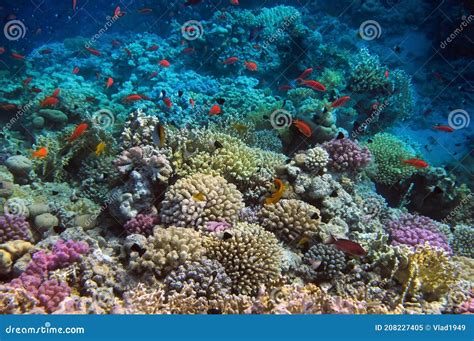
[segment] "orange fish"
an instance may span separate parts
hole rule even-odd
[[[432,128],[439,131],[442,131],[450,133],[454,132],[455,129],[449,126],[443,125],[437,125]]]
[[[14,52],[12,52],[11,55],[12,58],[18,60],[24,60],[25,58],[26,57],[22,55]]]
[[[140,100],[142,100],[144,99],[141,95],[137,94],[132,94],[127,96],[122,100],[125,102],[132,102]]]
[[[108,89],[109,88],[113,85],[114,81],[112,77],[108,77],[106,84],[106,88]]]
[[[284,192],[286,187],[285,186],[283,182],[279,179],[277,177],[274,181],[275,184],[277,189],[271,196],[265,199],[265,204],[270,205],[268,204],[273,204],[279,201],[283,195]]]
[[[60,89],[58,87],[53,93],[51,97],[58,97],[60,93]]]
[[[118,6],[117,6],[114,11],[114,17],[121,17],[125,15],[125,12],[121,11],[121,8]]]
[[[86,123],[80,123],[75,129],[69,138],[68,141],[71,142],[75,140],[81,136],[88,128],[88,124]]]
[[[351,98],[348,96],[344,96],[339,98],[333,102],[332,102],[331,106],[332,108],[336,108],[342,106],[348,102]]]
[[[221,107],[217,104],[216,104],[212,106],[209,112],[209,115],[218,115],[222,113]]]
[[[313,68],[308,68],[298,77],[297,78],[297,79],[301,79],[301,80],[305,79],[313,72]]]
[[[402,160],[402,163],[405,164],[412,166],[416,168],[425,168],[429,166],[428,163],[423,160],[415,158],[412,159]]]
[[[96,56],[100,56],[101,54],[101,52],[97,50],[90,47],[86,47],[86,51],[87,50],[92,54]]]
[[[59,103],[59,101],[56,97],[50,96],[48,97],[47,97],[41,101],[40,102],[40,106],[43,107],[53,106]]]
[[[246,70],[253,71],[257,71],[258,67],[256,63],[251,61],[247,61],[244,63],[246,68],[248,69]]]
[[[43,147],[40,148],[32,153],[32,157],[35,158],[44,158],[48,155],[48,151],[47,148]]]
[[[294,120],[293,123],[300,133],[301,133],[307,137],[311,137],[312,133],[312,129],[311,128],[308,124],[301,120]]]
[[[31,77],[26,78],[24,81],[23,79],[23,84],[24,86],[28,86],[30,82],[31,82],[33,78]]]
[[[151,47],[147,48],[147,51],[155,51],[160,47],[157,45],[152,45]]]
[[[238,6],[239,4],[239,0],[230,0],[230,4],[235,5],[233,6]]]
[[[74,74],[78,74],[80,70],[79,67],[76,66],[76,68],[75,66],[72,72]]]
[[[160,61],[159,64],[160,65],[166,68],[170,67],[170,62],[168,60],[164,59]]]
[[[239,61],[239,58],[234,56],[235,57],[230,57],[223,61],[222,60],[222,64],[227,65],[233,64]]]
[[[324,92],[326,89],[326,87],[322,84],[317,81],[313,80],[299,80],[299,84],[302,85],[312,88],[313,90],[320,91]]]
[[[384,74],[385,78],[388,79],[389,75],[389,70],[386,70]]]

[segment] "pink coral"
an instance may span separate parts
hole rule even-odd
[[[357,171],[366,166],[371,162],[372,158],[370,151],[366,147],[362,148],[355,142],[346,138],[341,139],[334,139],[323,144],[323,148],[328,152],[330,158],[329,162],[329,166],[336,171]]]
[[[231,225],[228,223],[224,221],[208,221],[210,222],[206,222],[206,230],[209,232],[221,232],[225,231],[230,228],[231,228]]]
[[[49,313],[57,309],[59,305],[65,298],[69,296],[71,292],[71,288],[66,283],[56,280],[47,280],[41,284],[41,285],[38,289],[37,297],[41,304],[46,308]]]
[[[27,222],[25,217],[19,215],[15,215],[6,213],[0,217],[0,244],[12,240],[21,240],[30,241],[32,240],[32,236],[29,223]]]
[[[131,219],[124,224],[124,228],[127,234],[139,234],[147,236],[151,235],[153,231],[153,227],[159,223],[159,217],[155,215],[151,214],[138,214],[137,216]]]

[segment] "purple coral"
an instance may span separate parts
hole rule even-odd
[[[371,162],[372,158],[371,154],[367,147],[362,148],[355,142],[346,138],[341,139],[334,139],[323,144],[323,148],[328,152],[330,158],[329,162],[329,166],[336,171],[357,171],[366,166]]]
[[[12,240],[21,240],[30,241],[32,240],[32,236],[29,224],[23,216],[19,215],[13,215],[8,213],[0,216],[0,244]]]
[[[51,279],[53,280],[48,280],[42,283],[38,290],[37,295],[38,299],[42,306],[46,308],[48,312],[52,312],[56,310],[61,302],[70,295],[71,289],[68,284],[57,280]]]
[[[392,220],[388,222],[388,228],[392,238],[392,245],[400,245],[402,244],[414,247],[427,243],[432,247],[444,250],[450,254],[452,252],[450,247],[448,244],[446,236],[438,229],[436,222],[427,217],[409,214],[405,214],[396,220]]]
[[[151,235],[153,231],[154,225],[158,224],[159,220],[158,216],[151,214],[138,214],[137,216],[131,219],[124,224],[124,229],[128,235],[133,234],[139,234],[147,236]]]
[[[231,227],[232,226],[228,223],[224,221],[208,221],[210,222],[206,222],[206,230],[209,232],[221,232],[225,231]]]

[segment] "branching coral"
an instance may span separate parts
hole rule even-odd
[[[339,172],[344,171],[348,171],[355,172],[360,170],[371,162],[371,155],[366,146],[362,148],[356,143],[348,139],[344,138],[342,139],[335,139],[323,144],[323,148],[328,152],[330,159],[329,164],[332,169]]]
[[[125,149],[137,146],[153,145],[153,135],[155,128],[159,122],[158,118],[154,116],[149,116],[144,113],[140,108],[129,115],[130,116],[125,124],[124,129],[122,133],[122,145]]]
[[[19,215],[13,215],[7,213],[0,217],[0,243],[7,242],[13,240],[20,240],[31,241],[33,236],[28,222],[23,216]]]
[[[233,184],[229,184],[225,179],[219,176],[213,176],[198,173],[188,177],[180,179],[173,185],[168,190],[165,195],[160,212],[161,219],[164,224],[172,224],[177,226],[192,227],[197,227],[202,226],[208,221],[221,221],[232,222],[236,220],[239,211],[244,207],[241,194]]]
[[[239,223],[235,225],[230,233],[232,237],[220,239],[215,236],[211,237],[207,243],[208,258],[218,260],[224,267],[226,272],[232,281],[232,291],[237,294],[252,295],[256,294],[261,285],[269,285],[279,277],[282,257],[282,252],[274,235],[256,224]]]

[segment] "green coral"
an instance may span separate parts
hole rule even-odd
[[[374,136],[372,143],[368,143],[367,146],[374,157],[376,165],[376,171],[371,175],[376,182],[387,185],[392,185],[399,181],[404,180],[408,178],[418,170],[410,165],[402,164],[402,160],[414,158],[414,152],[410,149],[408,145],[393,135],[386,133],[379,133]]]

